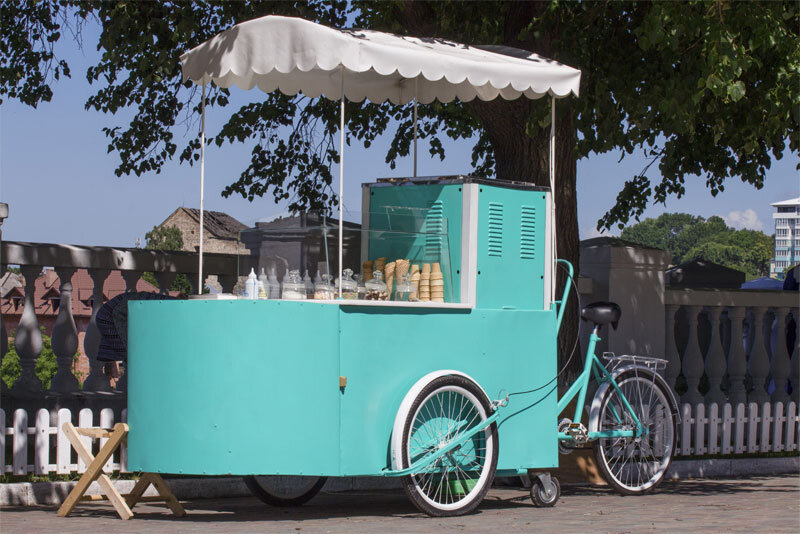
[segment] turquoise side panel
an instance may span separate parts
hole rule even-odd
[[[395,416],[403,397],[417,380],[430,372],[443,369],[459,370],[473,377],[485,390],[491,400],[499,398],[502,389],[512,392],[531,389],[549,381],[556,374],[554,329],[555,315],[549,311],[483,310],[449,310],[394,309],[347,306],[341,310],[341,373],[349,379],[341,400],[341,475],[376,474],[389,465],[389,443]],[[553,467],[557,465],[556,414],[556,391],[548,387],[541,391],[522,396],[514,396],[499,425],[500,454],[498,469],[524,469],[530,467]]]
[[[511,306],[523,309],[543,309],[545,242],[545,192],[510,189],[480,185],[478,207],[477,306],[481,308],[499,308]]]
[[[452,283],[445,286],[445,302],[459,302],[460,292],[461,240],[462,194],[461,186],[457,184],[442,185],[430,184],[428,185],[398,186],[370,186],[370,228],[375,229],[387,229],[392,225],[397,226],[398,220],[382,216],[387,207],[400,206],[411,208],[430,208],[429,217],[434,218],[440,216],[447,220],[447,230],[449,245],[450,268]],[[385,243],[375,240],[371,240],[369,252],[370,259],[385,256],[390,260],[404,256],[403,250],[388,250]],[[419,236],[415,242],[409,244],[409,250],[412,245],[437,247],[437,243],[431,243],[432,237]],[[398,228],[402,231],[413,231],[413,228]],[[400,225],[409,222],[400,220]]]
[[[133,471],[205,474],[292,474],[331,475],[339,473],[339,307],[296,302],[239,300],[235,301],[133,301],[129,303],[129,336],[128,467]]]

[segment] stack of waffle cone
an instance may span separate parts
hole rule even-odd
[[[419,301],[427,302],[431,300],[431,289],[430,285],[431,277],[431,264],[424,263],[422,267],[422,271],[420,276],[419,291]]]
[[[410,280],[412,284],[413,289],[409,298],[409,300],[414,301],[419,301],[420,270],[420,266],[416,264],[411,266],[411,273]]]
[[[398,283],[402,281],[403,277],[407,275],[410,267],[410,260],[406,259],[397,259],[396,262],[396,278]],[[390,289],[391,292],[391,286]]]
[[[374,261],[374,264],[373,273],[376,271],[380,271],[385,275],[386,259],[386,257],[380,257]],[[385,276],[384,277],[385,280]]]
[[[363,262],[362,269],[362,277],[365,282],[373,278],[373,260]]]
[[[444,302],[444,292],[443,275],[439,263],[433,263],[432,270],[430,277],[430,298],[432,302]]]
[[[385,265],[384,278],[389,296],[390,301],[391,298],[396,269],[398,265],[401,260],[397,260],[397,262],[390,262]],[[400,279],[398,274],[398,280]]]

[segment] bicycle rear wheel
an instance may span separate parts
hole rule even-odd
[[[635,369],[623,373],[616,378],[617,383],[646,432],[638,438],[604,438],[596,440],[593,444],[596,461],[606,481],[619,493],[627,495],[643,494],[652,490],[662,482],[669,467],[675,450],[677,414],[670,403],[670,396],[662,381],[648,369]],[[635,430],[636,426],[630,412],[625,407],[621,396],[615,388],[610,387],[604,391],[601,401],[598,424],[598,431],[625,430]]]

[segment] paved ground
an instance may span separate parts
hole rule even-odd
[[[465,517],[442,519],[429,518],[416,512],[401,492],[322,494],[303,507],[296,509],[269,508],[254,498],[186,501],[188,516],[174,520],[162,506],[140,505],[135,508],[136,516],[126,523],[118,519],[108,504],[80,505],[71,517],[59,518],[51,507],[5,508],[0,515],[0,528],[3,534],[26,533],[71,533],[110,532],[118,533],[203,532],[315,533],[432,532],[610,532],[765,532],[771,534],[800,532],[800,475],[791,476],[720,480],[688,480],[664,483],[657,493],[641,497],[622,497],[604,488],[573,487],[564,489],[562,499],[553,509],[533,508],[525,489],[494,488],[475,514]]]

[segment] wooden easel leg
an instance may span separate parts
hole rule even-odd
[[[136,483],[134,487],[129,494],[125,495],[125,499],[128,505],[132,509],[139,501],[139,500],[152,482],[150,473],[143,473],[139,480]]]
[[[107,475],[102,472],[103,467],[124,438],[127,433],[127,425],[121,424],[115,425],[114,430],[105,446],[100,450],[97,457],[93,457],[90,450],[86,448],[72,423],[66,422],[63,426],[64,433],[82,460],[88,466],[86,471],[64,501],[58,511],[58,516],[65,517],[70,513],[81,499],[93,481],[97,480],[101,488],[121,518],[125,520],[129,519],[134,515]]]
[[[184,509],[172,492],[169,487],[160,475],[156,473],[151,473],[152,481],[158,492],[165,500],[166,504],[176,517],[182,517],[186,515],[186,513]]]

